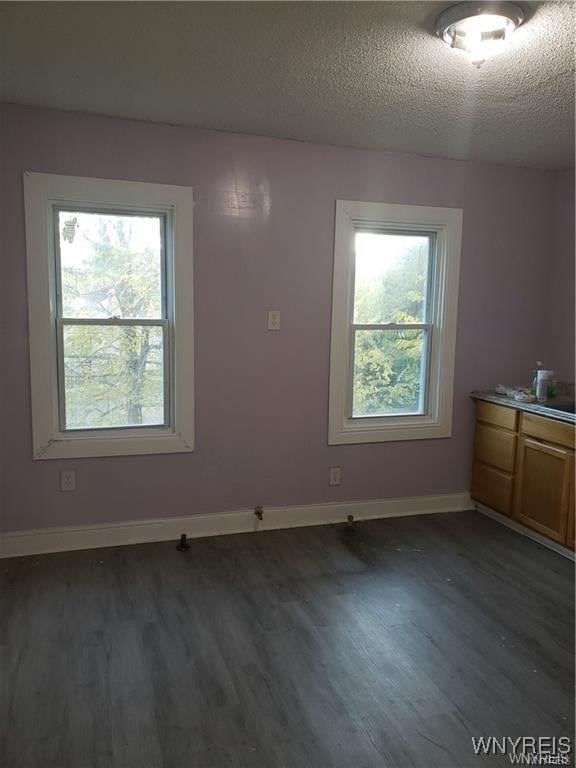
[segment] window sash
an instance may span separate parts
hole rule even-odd
[[[419,417],[428,414],[429,396],[429,388],[433,327],[432,323],[408,324],[353,324],[351,326],[348,374],[347,379],[346,410],[345,417],[354,422],[375,419],[391,419]],[[406,330],[421,330],[423,334],[423,348],[421,357],[420,376],[420,389],[419,408],[417,412],[403,414],[379,414],[354,416],[353,411],[354,381],[356,342],[356,332],[365,330],[372,330],[384,333]]]
[[[157,432],[173,426],[174,422],[173,371],[174,362],[172,353],[173,329],[173,306],[169,299],[171,276],[167,254],[167,244],[168,214],[164,212],[156,212],[112,206],[108,207],[67,204],[53,204],[52,208],[54,247],[54,282],[56,297],[55,307],[56,337],[56,357],[58,422],[60,434],[89,435],[95,433],[104,433],[113,434],[118,431],[134,430],[136,434],[148,429]],[[63,300],[59,216],[60,212],[79,212],[112,216],[155,218],[160,220],[160,246],[161,304],[162,316],[158,318],[71,318],[63,316]],[[150,326],[162,328],[163,346],[163,423],[159,425],[130,425],[106,427],[67,428],[66,423],[66,399],[64,365],[64,325],[113,326]]]
[[[169,287],[171,277],[167,255],[167,246],[168,214],[164,212],[154,212],[136,209],[126,209],[119,207],[110,207],[78,205],[66,205],[56,204],[52,206],[54,246],[54,281],[56,297],[56,318],[64,317],[62,309],[62,275],[59,225],[58,216],[61,211],[71,213],[78,212],[114,216],[150,218],[156,218],[160,220],[160,238],[161,250],[160,255],[161,261],[160,265],[161,283],[161,305],[162,311],[161,318],[172,318],[173,308],[169,299],[170,294]]]
[[[355,306],[356,254],[352,253],[352,262],[353,276],[351,288],[350,315],[349,321],[350,327],[347,377],[346,378],[346,401],[345,418],[354,422],[358,420],[391,419],[420,417],[427,414],[429,409],[429,383],[430,377],[433,325],[431,318],[434,312],[435,303],[436,232],[425,231],[407,228],[402,228],[354,223],[354,243],[356,234],[367,233],[427,237],[429,243],[428,250],[428,265],[426,286],[424,323],[400,323],[388,322],[367,324],[354,322]],[[423,331],[423,347],[420,372],[420,400],[418,412],[407,414],[383,414],[359,416],[353,416],[354,373],[355,369],[356,335],[359,330],[389,331],[418,330]]]
[[[173,425],[174,409],[173,405],[172,386],[173,377],[171,363],[172,358],[171,351],[172,328],[168,320],[134,319],[114,319],[56,318],[56,327],[57,383],[59,429],[61,434],[90,434],[102,432],[113,433],[117,431],[135,430],[139,433],[143,430],[164,431]],[[73,326],[152,327],[162,328],[163,350],[163,412],[164,418],[162,424],[151,424],[98,427],[70,428],[66,427],[66,398],[64,356],[64,326]]]
[[[435,288],[437,237],[437,232],[405,228],[397,228],[387,225],[370,224],[369,226],[360,222],[354,222],[353,229],[354,234],[353,245],[355,241],[355,236],[360,233],[415,237],[426,237],[429,243],[428,252],[428,265],[425,302],[424,322],[428,324],[434,312]],[[355,309],[354,305],[356,272],[356,255],[354,248],[351,258],[352,263],[351,310],[350,322],[354,325],[354,315]],[[382,323],[377,325],[389,325],[393,323]]]

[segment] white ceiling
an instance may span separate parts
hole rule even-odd
[[[436,15],[451,3],[441,2],[62,2],[0,2],[1,79],[0,96],[4,101],[342,145],[446,157],[561,168],[574,165],[574,2],[521,3],[529,17],[513,36],[509,50],[478,69],[432,34]]]

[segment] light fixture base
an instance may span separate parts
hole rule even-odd
[[[524,20],[524,11],[513,2],[501,2],[489,0],[484,2],[463,2],[448,8],[441,13],[436,23],[436,34],[452,48],[459,49],[469,54],[471,62],[479,66],[486,59],[500,52],[509,37]]]
[[[435,28],[436,34],[448,43],[450,41],[446,37],[447,29],[458,22],[471,17],[486,14],[502,16],[510,20],[516,28],[524,21],[524,11],[516,3],[503,1],[501,2],[488,0],[484,2],[462,2],[449,7],[442,12],[438,18]]]

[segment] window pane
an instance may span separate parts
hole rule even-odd
[[[119,326],[63,325],[66,429],[77,429],[149,425],[160,425],[164,423],[163,330],[157,326]]]
[[[353,417],[372,416],[388,416],[423,413],[423,376],[425,369],[425,339],[427,332],[423,330],[389,331],[385,330],[356,330],[355,335],[355,347],[353,393]]]
[[[355,238],[355,275],[354,322],[358,324],[393,323],[425,323],[426,301],[431,238],[427,235],[413,235],[357,232]]]
[[[108,318],[112,317],[153,319],[162,317],[162,217],[78,212],[60,210],[58,214],[61,274],[62,316],[69,318]]]

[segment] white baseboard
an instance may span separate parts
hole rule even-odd
[[[231,512],[158,519],[6,532],[0,535],[0,557],[5,558],[56,552],[107,547],[172,540],[176,541],[183,532],[190,538],[346,522],[348,515],[353,515],[354,520],[362,520],[468,510],[473,509],[469,493],[464,491],[450,494],[350,502],[326,503],[301,506],[263,508],[263,521],[258,521],[253,509],[244,509]]]
[[[576,557],[574,552],[560,544],[532,530],[526,526],[476,501],[474,505],[479,512],[489,517],[528,538],[558,553],[570,560],[575,561]]]

